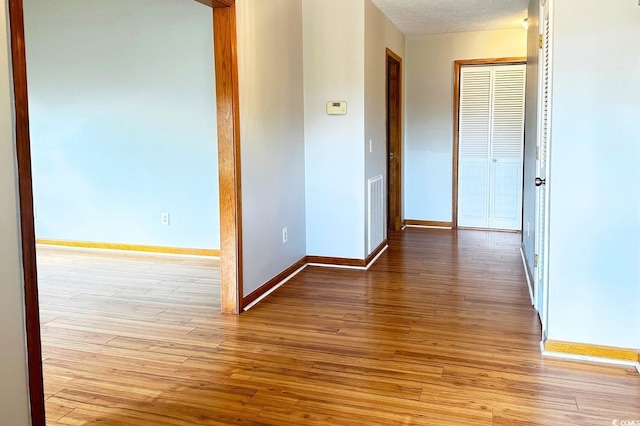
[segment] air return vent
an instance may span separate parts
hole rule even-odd
[[[383,176],[380,175],[368,180],[368,254],[372,253],[384,240],[384,183]]]

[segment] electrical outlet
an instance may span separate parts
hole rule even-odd
[[[283,244],[287,243],[288,239],[288,231],[287,227],[286,227],[282,229],[282,242]]]
[[[369,141],[369,152],[372,153],[373,153],[373,141],[371,138]]]
[[[170,225],[170,217],[169,213],[161,213],[161,224],[164,225]]]

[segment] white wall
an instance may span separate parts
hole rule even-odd
[[[306,255],[305,224],[305,186],[303,68],[302,33],[302,12],[300,0],[240,0],[236,3],[237,11],[241,133],[244,273],[244,294],[247,295]],[[282,230],[288,227],[288,244],[282,244]]]
[[[365,12],[365,67],[364,71],[365,79],[365,139],[364,144],[365,174],[364,189],[366,198],[368,193],[368,180],[379,175],[384,175],[384,183],[388,182],[387,169],[386,88],[386,49],[390,48],[399,56],[404,57],[404,36],[374,4],[371,0],[364,0]],[[368,218],[366,201],[364,214],[365,224],[365,235],[368,225]],[[373,143],[373,152],[370,152],[369,141]],[[366,256],[370,253],[365,251]]]
[[[551,169],[548,177],[550,184],[549,339],[632,348],[640,348],[640,272],[638,266],[640,255],[640,135],[639,121],[640,113],[640,57],[635,43],[640,39],[640,9],[636,2],[602,2],[598,0],[566,0],[555,2],[552,134]]]
[[[198,248],[219,248],[219,208],[215,91],[211,8],[194,1],[176,0],[110,0],[55,0],[51,1],[25,0],[25,17],[35,198],[38,238],[44,238]],[[170,212],[171,226],[162,226],[160,218],[162,212]]]
[[[22,271],[18,214],[17,173],[15,143],[15,136],[11,70],[9,48],[9,35],[7,11],[7,1],[4,1],[0,13],[0,26],[3,30],[0,34],[0,200],[0,278],[0,423],[4,425],[21,426],[30,424],[30,415],[28,395]]]
[[[367,204],[367,179],[386,173],[386,47],[390,48],[400,56],[404,56],[404,36],[370,0],[329,0],[325,1],[303,0],[303,9],[305,101],[305,123],[307,254],[332,257],[363,259],[369,254],[366,250]],[[325,104],[329,101],[348,101],[348,113],[344,116],[327,116]],[[373,153],[369,148],[370,139],[373,144]]]
[[[405,48],[406,40],[405,36],[389,19],[385,17],[385,33],[386,47],[393,51],[397,55],[404,59],[405,56]]]
[[[365,236],[367,235],[368,221],[367,211],[368,207],[368,180],[379,175],[384,175],[384,182],[387,182],[387,165],[386,106],[386,16],[369,0],[364,0],[365,18],[365,66],[364,70],[365,82],[364,88],[365,92],[365,135],[364,148],[365,170],[363,190],[365,195],[365,208],[363,212],[365,223]],[[369,254],[367,241],[365,237],[365,255]],[[373,146],[373,153],[370,149],[369,140]],[[386,228],[384,234],[386,239]]]
[[[334,257],[365,259],[365,198],[364,185],[365,167],[364,156],[365,134],[365,13],[363,0],[303,0],[305,127],[307,254]],[[343,116],[327,116],[326,111],[327,101],[348,101],[348,114]]]
[[[404,194],[405,219],[436,221],[452,221],[452,157],[453,135],[453,64],[455,60],[507,57],[525,57],[527,53],[526,30],[522,29],[442,34],[407,38],[405,68],[405,111]]]

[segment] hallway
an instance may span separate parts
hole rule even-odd
[[[109,425],[202,425],[231,423],[294,425],[312,424],[547,425],[610,425],[613,419],[637,419],[640,415],[640,378],[634,369],[568,362],[539,356],[540,325],[530,302],[519,251],[519,234],[412,229],[390,235],[389,248],[368,272],[309,267],[254,308],[239,317],[219,314],[217,264],[209,260],[88,252],[39,248],[43,348],[48,425],[104,424]]]

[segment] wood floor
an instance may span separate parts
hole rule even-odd
[[[470,231],[411,230],[390,235],[390,248],[368,272],[309,267],[253,309],[239,317],[219,314],[218,273],[215,261],[165,257],[111,254],[44,248],[38,250],[47,417],[49,425],[201,425],[224,424],[319,425],[379,425],[402,424],[461,425],[611,425],[613,419],[640,419],[640,377],[634,369],[556,360],[539,356],[539,324],[530,303],[519,253],[519,235]]]

